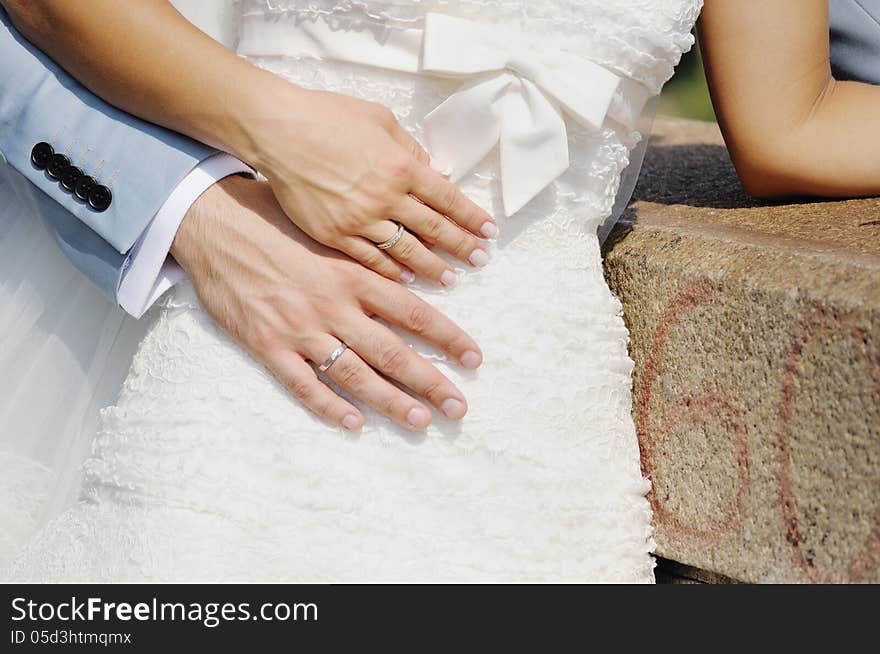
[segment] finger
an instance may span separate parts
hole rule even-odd
[[[497,224],[489,214],[464,195],[458,187],[439,173],[426,166],[414,166],[411,193],[417,198],[441,214],[446,216],[455,223],[474,234],[486,238],[495,238],[498,233]]]
[[[488,263],[489,259],[488,253],[477,238],[434,210],[408,196],[403,207],[396,217],[413,232],[429,243],[476,267],[483,267]]]
[[[477,369],[482,363],[483,357],[480,349],[472,338],[463,330],[441,312],[406,289],[376,278],[374,283],[367,284],[360,297],[363,308],[387,321],[404,329],[438,348],[467,369]]]
[[[421,163],[426,166],[430,166],[431,157],[416,139],[396,121],[391,132],[392,137]]]
[[[449,264],[436,254],[432,252],[418,239],[408,232],[404,232],[399,241],[382,252],[392,257],[416,275],[441,285],[451,287],[458,281],[455,271]],[[370,228],[370,234],[366,234],[367,238],[378,242],[379,238],[374,239],[371,235],[374,229],[378,232],[379,228]]]
[[[447,417],[454,420],[461,420],[467,412],[467,403],[462,393],[438,368],[412,349],[398,336],[386,327],[373,320],[363,317],[354,328],[342,334],[349,346],[358,352],[361,357],[376,370],[407,387],[429,402]]]
[[[354,349],[350,347],[332,364],[325,374],[343,389],[409,430],[423,430],[431,423],[431,414],[429,409],[379,375],[363,361]],[[339,340],[327,334],[326,338],[318,339],[316,347],[321,349],[312,356],[307,354],[312,361],[321,361],[337,348]],[[375,325],[375,322],[363,319]]]
[[[384,251],[377,248],[375,244],[366,239],[358,237],[351,237],[345,241],[343,251],[364,266],[391,280],[406,283],[411,283],[416,280],[414,272],[396,261]]]
[[[359,410],[334,392],[325,384],[319,380],[314,370],[296,352],[284,350],[270,356],[267,364],[272,373],[293,397],[328,423],[339,426],[348,431],[352,431],[362,428],[364,421],[363,416]]]

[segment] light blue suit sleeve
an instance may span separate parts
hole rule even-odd
[[[830,37],[832,70],[836,79],[860,81],[880,85],[880,0],[830,0]]]
[[[217,152],[212,148],[132,116],[109,105],[83,87],[14,29],[7,14],[0,8],[0,165],[7,165],[29,181],[34,206],[42,219],[52,230],[63,252],[73,264],[114,300],[129,251],[174,189],[202,161]],[[74,194],[30,160],[35,144],[48,142],[56,152],[65,155],[73,165],[112,192],[111,206],[100,212]]]

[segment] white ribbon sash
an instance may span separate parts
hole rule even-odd
[[[444,14],[428,13],[424,29],[385,29],[380,35],[370,30],[335,29],[324,20],[298,21],[293,17],[269,20],[260,15],[244,17],[238,53],[251,56],[269,55],[306,56],[357,63],[395,70],[465,79],[465,84],[424,119],[426,144],[436,164],[457,183],[499,145],[504,208],[507,215],[513,215],[570,167],[568,139],[563,112],[582,125],[598,130],[608,115],[632,130],[652,94],[644,85],[622,77],[575,53],[541,45],[524,33],[501,26],[479,23]]]

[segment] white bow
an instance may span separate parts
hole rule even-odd
[[[536,50],[523,34],[499,29],[498,25],[484,25],[448,15],[431,13],[426,16],[421,69],[428,73],[452,76],[477,76],[427,116],[424,123],[427,146],[437,164],[456,183],[499,145],[504,209],[507,216],[513,215],[570,167],[568,137],[561,109],[586,126],[597,128],[602,125],[622,80],[614,73],[580,56],[557,49]]]

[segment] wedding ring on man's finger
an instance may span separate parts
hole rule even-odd
[[[398,243],[402,238],[405,232],[405,229],[403,225],[397,222],[398,227],[397,232],[389,239],[385,241],[380,243],[376,243],[376,247],[381,250],[385,250],[389,249]]]
[[[346,344],[340,341],[340,345],[334,351],[319,367],[321,373],[327,372],[349,347]]]

